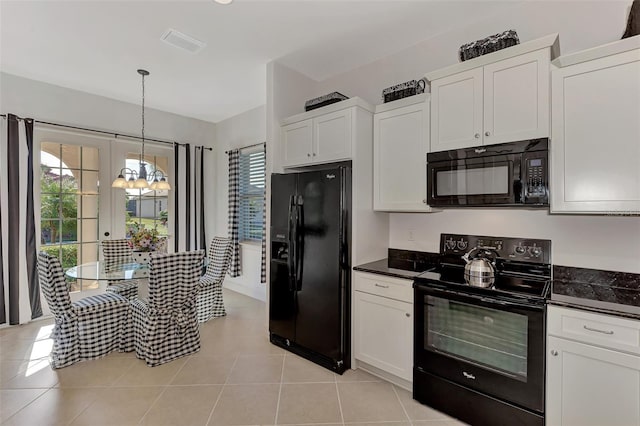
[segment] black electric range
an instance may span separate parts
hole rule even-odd
[[[544,384],[545,304],[550,292],[551,265],[550,261],[551,241],[534,239],[442,234],[440,244],[440,262],[438,266],[417,276],[414,283],[414,398],[473,425],[498,425],[503,424],[544,425]],[[489,288],[471,287],[465,281],[463,255],[478,247],[489,249],[495,254],[495,280]]]

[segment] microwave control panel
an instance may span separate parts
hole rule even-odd
[[[548,170],[547,157],[544,155],[537,156],[534,152],[533,155],[528,155],[523,158],[525,170],[525,180],[524,184],[525,188],[525,198],[529,203],[533,202],[546,203],[548,202]]]

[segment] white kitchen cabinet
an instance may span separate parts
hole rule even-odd
[[[476,58],[426,75],[431,85],[432,100],[431,115],[431,152],[547,137],[549,136],[550,111],[549,106],[550,87],[549,76],[551,59],[557,55],[559,37],[556,34]]]
[[[586,313],[576,310],[550,306],[549,309],[547,350],[546,401],[546,425],[551,426],[586,426],[617,425],[621,426],[640,425],[640,356],[636,353],[626,353],[612,348],[626,345],[633,350],[638,344],[637,336],[640,329],[640,322],[600,314]],[[636,342],[630,339],[635,332]]]
[[[426,212],[432,210],[427,204],[427,191],[426,155],[429,151],[429,94],[423,94],[377,106],[374,118],[374,141],[373,166],[374,210],[385,211]]]
[[[482,145],[482,141],[483,75],[482,67],[439,79],[431,82],[431,97],[432,101],[431,116],[431,151],[442,151]]]
[[[313,150],[313,119],[308,119],[282,127],[283,161],[286,164],[301,164],[310,161]]]
[[[355,276],[354,307],[354,326],[353,330],[354,338],[354,358],[407,381],[412,382],[413,354],[413,318],[412,281],[379,276],[356,272]]]
[[[373,108],[357,97],[284,119],[281,124],[282,152],[282,167],[291,167],[327,163],[352,159],[354,142],[358,135],[357,127],[366,121],[361,119],[361,114],[370,114]]]
[[[550,189],[551,194],[550,207],[552,213],[567,213],[640,214],[640,37],[627,39],[557,59],[553,64],[552,79],[552,141],[550,153],[551,170]]]

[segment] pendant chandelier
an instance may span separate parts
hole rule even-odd
[[[171,190],[171,188],[163,172],[154,167],[154,169],[148,176],[144,159],[145,135],[145,84],[144,86],[145,77],[149,75],[149,71],[142,69],[136,70],[142,77],[142,130],[141,128],[142,144],[138,171],[125,167],[121,169],[117,177],[112,183],[112,187],[116,188],[131,189]],[[129,173],[129,180],[125,179],[124,173]]]

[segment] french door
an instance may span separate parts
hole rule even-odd
[[[111,221],[113,217],[111,207],[111,182],[112,178],[110,144],[110,139],[76,133],[41,128],[34,132],[36,150],[35,161],[39,163],[39,174],[33,177],[36,202],[36,221],[40,237],[38,249],[59,257],[64,270],[83,263],[99,260],[100,252],[100,240],[111,234]],[[73,300],[103,291],[104,283],[90,280],[68,280],[70,284],[70,291]]]

